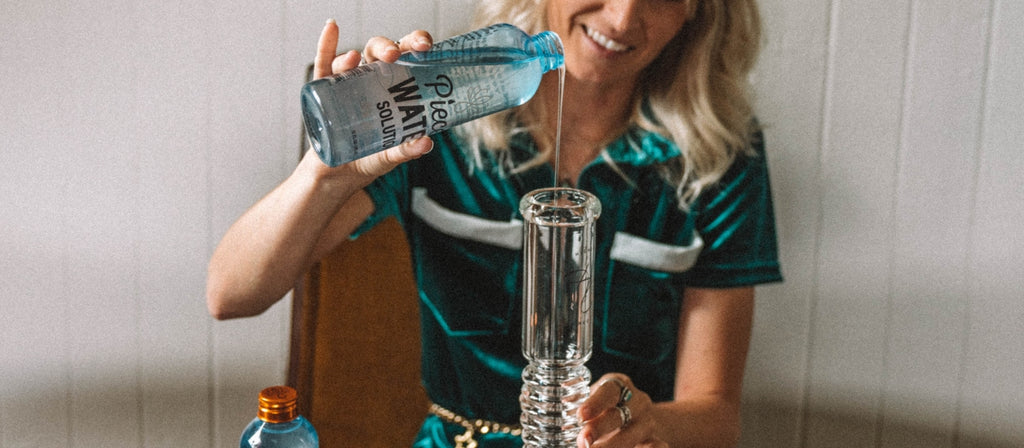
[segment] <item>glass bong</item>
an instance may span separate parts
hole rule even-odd
[[[596,221],[602,211],[599,200],[589,193],[574,188],[545,188],[530,192],[520,201],[520,210],[524,218],[524,253],[522,351],[528,362],[522,373],[524,383],[520,397],[522,434],[525,448],[575,447],[577,437],[583,426],[576,412],[588,395],[591,373],[584,364],[592,354],[594,244]]]

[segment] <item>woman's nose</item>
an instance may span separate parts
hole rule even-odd
[[[615,28],[615,31],[623,32],[634,26],[639,25],[636,21],[640,20],[640,13],[644,7],[644,3],[648,0],[608,0],[606,4],[606,9],[609,14],[609,24]]]

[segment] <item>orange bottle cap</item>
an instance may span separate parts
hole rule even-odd
[[[298,416],[297,405],[297,393],[293,388],[286,386],[272,386],[262,390],[259,395],[259,403],[258,418],[269,423],[282,423],[290,421],[294,419]]]

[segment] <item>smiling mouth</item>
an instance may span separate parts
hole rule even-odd
[[[612,39],[591,28],[584,26],[585,33],[590,39],[607,50],[615,52],[626,52],[632,48],[627,45],[623,44]]]

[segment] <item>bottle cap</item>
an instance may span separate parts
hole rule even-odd
[[[297,405],[297,393],[293,388],[286,386],[272,386],[262,390],[259,395],[259,403],[258,418],[263,421],[270,423],[281,423],[290,421],[294,419],[298,416]]]

